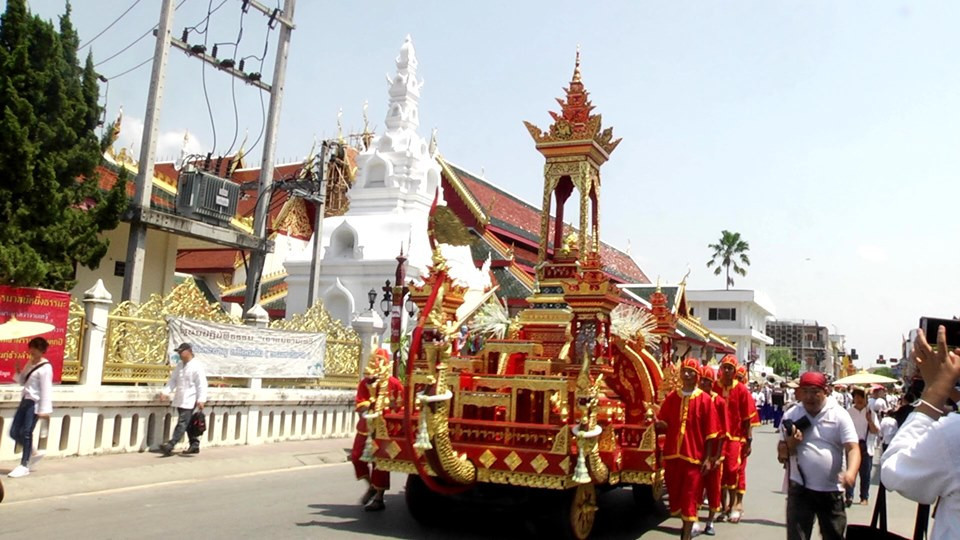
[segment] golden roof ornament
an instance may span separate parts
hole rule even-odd
[[[547,130],[542,130],[529,122],[523,122],[539,148],[562,142],[578,143],[583,142],[594,142],[603,152],[602,160],[605,161],[622,139],[614,139],[612,128],[601,129],[602,120],[600,114],[591,114],[594,107],[589,99],[589,94],[583,87],[580,66],[580,54],[578,46],[573,77],[568,87],[564,89],[566,96],[557,100],[561,107],[561,112],[549,112],[554,121]]]

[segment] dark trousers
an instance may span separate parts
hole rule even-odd
[[[839,491],[833,492],[821,492],[810,490],[796,483],[791,482],[788,493],[787,504],[787,540],[810,540],[815,518],[819,523],[820,532],[823,540],[842,540],[847,522],[843,493]]]
[[[171,447],[179,443],[183,436],[186,432],[194,411],[190,408],[178,408],[178,421],[171,439],[169,443]],[[189,443],[191,448],[199,448],[200,442],[199,438],[188,434]]]
[[[859,444],[861,456],[861,461],[858,474],[859,478],[860,486],[859,492],[861,500],[869,500],[869,492],[872,468],[872,456],[868,455],[867,450],[867,442],[860,439]],[[846,498],[852,500],[854,493],[854,486],[849,486],[846,491]]]
[[[784,411],[783,405],[775,405],[773,411],[773,424],[776,429],[779,429]]]
[[[33,400],[22,399],[15,414],[13,422],[11,426],[10,435],[22,448],[22,454],[21,465],[28,467],[32,451],[32,435],[37,422],[37,418],[35,410],[36,404]]]

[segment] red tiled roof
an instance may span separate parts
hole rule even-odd
[[[176,268],[177,272],[192,273],[202,273],[219,272],[232,273],[235,269],[234,264],[239,251],[231,249],[197,249],[195,250],[180,250],[177,255]]]
[[[160,210],[171,212],[175,212],[175,197],[154,186],[151,196],[151,207]],[[109,166],[101,164],[96,167],[98,178],[98,185],[101,190],[107,191],[113,188],[118,179],[118,172]],[[133,198],[135,194],[135,174],[129,173],[126,188],[128,197]]]
[[[518,198],[454,165],[447,162],[448,168],[457,175],[460,181],[470,192],[491,219],[487,227],[494,228],[506,244],[512,244],[511,239],[518,239],[522,242],[514,242],[517,258],[522,260],[531,255],[535,263],[540,234],[540,208]],[[649,279],[630,256],[605,243],[601,243],[601,256],[607,272],[613,277],[621,281],[632,283],[649,283]],[[455,196],[455,190],[445,190],[445,196]],[[552,238],[554,226],[551,219],[550,226],[550,234]],[[565,231],[574,229],[565,224]],[[529,246],[522,246],[523,240],[527,242]]]

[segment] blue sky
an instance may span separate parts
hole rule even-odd
[[[382,127],[387,101],[385,77],[407,32],[413,36],[425,84],[421,104],[421,134],[436,126],[444,157],[531,201],[541,200],[542,160],[520,121],[544,125],[571,74],[576,44],[582,44],[584,82],[604,120],[624,140],[602,171],[601,229],[605,240],[631,252],[651,278],[677,282],[690,267],[692,288],[721,288],[724,282],[705,268],[709,244],[725,229],[738,231],[750,242],[753,265],[736,286],[763,290],[773,299],[779,317],[815,319],[845,334],[863,358],[899,356],[900,337],[923,315],[960,315],[960,208],[960,37],[960,5],[946,2],[579,2],[326,2],[301,0],[296,11],[277,157],[302,158],[314,138],[335,134],[337,109],[343,107],[345,129],[360,129],[362,102],[368,100],[371,123]],[[205,152],[214,142],[201,84],[201,63],[173,52],[160,130],[164,131],[161,153],[173,158],[186,128]],[[236,85],[240,123],[235,129],[230,77],[207,69],[206,80],[217,131],[217,152],[226,152],[235,134],[255,139],[261,128],[260,104],[253,88]],[[122,103],[127,120],[121,143],[137,140],[136,123],[143,115],[150,65],[110,82],[108,104],[110,119]],[[91,44],[95,59],[107,58],[148,29],[159,17],[159,2],[152,0],[138,3],[123,20]],[[74,20],[83,41],[92,38],[133,1],[74,0]],[[240,0],[229,0],[210,18],[210,42],[235,42],[239,26]],[[150,37],[97,68],[110,78],[153,55]],[[261,54],[266,19],[252,10],[244,18],[240,55]],[[175,16],[175,34],[205,18],[208,2],[188,0]],[[30,0],[33,11],[51,19],[64,9],[61,0]],[[264,72],[270,78],[275,33]]]

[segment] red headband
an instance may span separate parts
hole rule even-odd
[[[799,381],[799,386],[812,386],[824,389],[826,389],[827,383],[825,375],[818,372],[807,372],[802,374]]]

